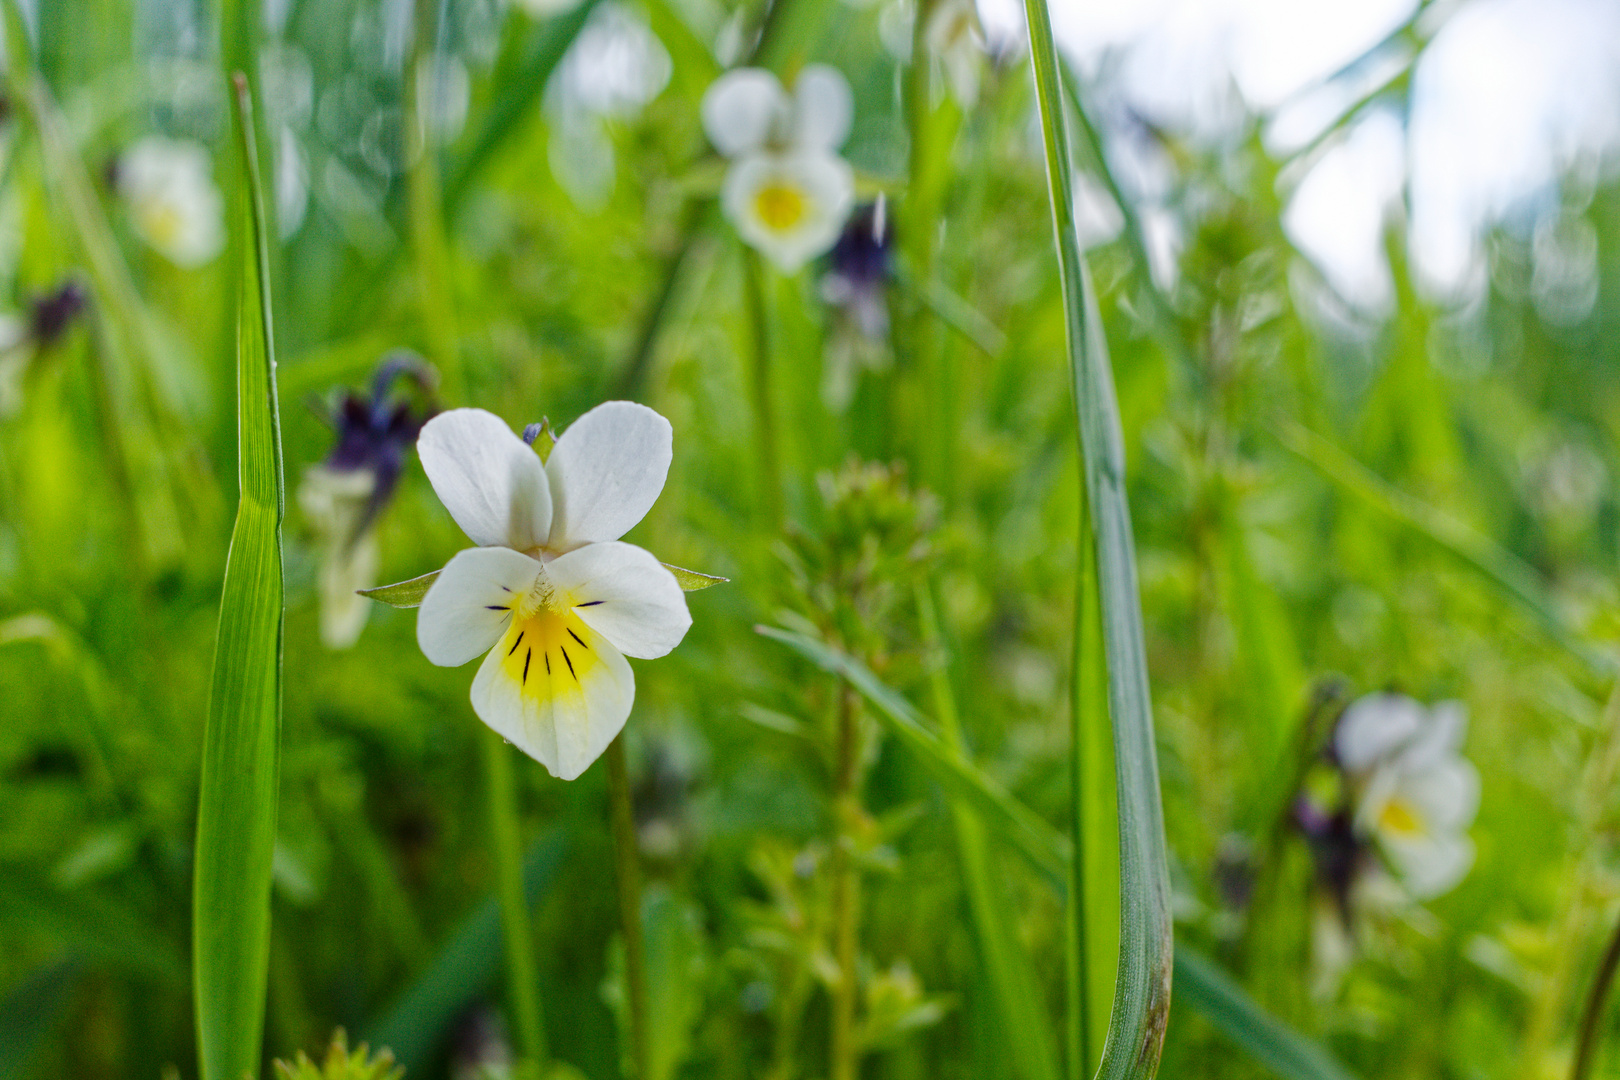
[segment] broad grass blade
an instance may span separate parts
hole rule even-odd
[[[203,1080],[236,1080],[257,1074],[264,1016],[270,928],[270,891],[278,790],[283,630],[283,575],[281,541],[284,492],[270,303],[267,291],[267,244],[250,100],[243,77],[236,77],[232,105],[243,167],[243,262],[240,268],[237,349],[239,507],[226,566],[203,752],[194,874],[193,973],[200,1064]]]
[[[1089,532],[1080,543],[1094,545],[1103,660],[1106,671],[1117,783],[1120,902],[1119,961],[1107,1038],[1097,1076],[1106,1078],[1151,1077],[1156,1071],[1169,1010],[1173,944],[1168,873],[1132,533],[1124,488],[1123,442],[1107,347],[1075,227],[1073,179],[1059,64],[1045,0],[1025,0],[1062,283]],[[1088,940],[1083,894],[1074,905],[1078,941]],[[1086,1000],[1084,972],[1069,987],[1072,1001]],[[1084,1075],[1082,1062],[1070,1064],[1071,1075]]]
[[[1068,888],[1070,853],[1066,836],[1030,810],[969,761],[954,753],[945,741],[934,736],[927,722],[905,697],[886,685],[859,661],[817,639],[790,631],[758,626],[757,631],[783,643],[823,669],[845,679],[874,706],[879,719],[936,775],[949,797],[977,812],[996,837],[1017,847],[1061,894]],[[1345,1080],[1353,1075],[1319,1045],[1263,1011],[1212,962],[1183,946],[1176,960],[1177,977],[1190,980],[1184,1002],[1230,1040],[1276,1070],[1278,1062],[1321,1062],[1320,1072],[1277,1072],[1289,1080],[1320,1076],[1332,1080]]]

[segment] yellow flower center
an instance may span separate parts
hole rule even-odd
[[[756,214],[768,227],[776,231],[787,231],[804,219],[808,210],[808,201],[799,189],[778,180],[759,189],[754,198]]]
[[[602,662],[597,651],[601,640],[572,609],[557,610],[543,605],[525,616],[518,608],[498,647],[502,652],[504,673],[519,684],[525,697],[542,701],[557,695],[581,692],[585,683]]]
[[[1379,827],[1385,831],[1407,836],[1419,835],[1426,831],[1420,817],[1406,801],[1398,798],[1392,798],[1383,806],[1378,819]]]

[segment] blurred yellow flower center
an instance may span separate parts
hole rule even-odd
[[[1385,805],[1379,815],[1379,825],[1381,829],[1394,833],[1406,835],[1422,834],[1425,830],[1421,820],[1408,803],[1400,799],[1391,799]]]
[[[165,200],[156,199],[145,201],[138,210],[138,217],[142,230],[153,244],[162,247],[171,246],[177,242],[184,227],[184,217],[177,205]]]
[[[808,205],[804,194],[797,188],[781,182],[774,182],[763,187],[756,193],[754,201],[756,214],[770,228],[777,231],[785,231],[796,225],[806,216]]]

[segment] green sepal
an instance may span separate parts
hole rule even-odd
[[[434,571],[427,574],[404,581],[371,589],[357,590],[359,594],[396,608],[414,608],[419,606],[427,592],[439,575],[440,571]]]
[[[667,563],[660,563],[673,574],[681,588],[687,592],[700,591],[719,584],[728,583],[730,579],[706,574],[686,569]]]

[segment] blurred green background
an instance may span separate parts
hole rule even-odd
[[[153,133],[213,147],[215,176],[230,177],[219,27],[253,63],[280,241],[271,266],[288,486],[285,706],[266,1052],[323,1047],[334,1027],[393,1047],[415,1078],[497,1063],[504,1003],[481,760],[466,671],[432,668],[416,648],[413,613],[377,606],[353,648],[329,650],[318,635],[321,538],[295,499],[302,476],[331,450],[330,403],[396,349],[414,349],[439,371],[434,401],[562,427],[601,399],[633,397],[672,420],[676,455],[663,498],[629,538],[671,562],[732,579],[689,598],[694,628],[672,656],[635,666],[640,692],[627,731],[642,858],[658,1078],[826,1076],[835,682],[752,629],[760,622],[833,634],[930,715],[943,671],[973,759],[1054,825],[1065,821],[1077,472],[1060,294],[1026,50],[989,18],[977,98],[959,103],[904,4],[651,0],[537,14],[493,0],[272,2],[37,0],[36,56],[92,199],[77,204],[13,64],[0,123],[0,308],[14,312],[0,449],[0,1077],[191,1077],[190,869],[202,727],[235,484],[230,255],[182,268],[140,239],[119,189],[121,154]],[[1577,1012],[1620,901],[1613,771],[1620,398],[1620,183],[1611,147],[1562,155],[1516,210],[1482,220],[1477,264],[1443,289],[1414,268],[1409,185],[1362,231],[1381,284],[1359,296],[1285,225],[1302,177],[1372,118],[1406,132],[1423,56],[1447,25],[1427,4],[1328,87],[1378,74],[1291,148],[1267,137],[1279,112],[1228,93],[1219,124],[1172,124],[1132,104],[1116,51],[1073,69],[1092,139],[1076,139],[1097,228],[1090,251],[1124,418],[1179,939],[1221,962],[1260,1004],[1367,1077],[1541,1077],[1566,1073]],[[1044,1030],[1008,1031],[976,941],[948,803],[923,769],[870,721],[859,836],[862,1076],[1024,1078],[1009,1041],[1061,1042],[1063,905],[1025,861],[993,842],[991,868],[1037,980]],[[1311,930],[1322,893],[1285,812],[1335,701],[1381,688],[1465,702],[1483,790],[1472,873],[1440,899],[1359,914],[1355,958],[1327,976]],[[697,113],[709,81],[755,54],[779,73],[828,62],[848,76],[858,105],[847,156],[868,201],[883,192],[898,235],[888,338],[866,342],[821,294],[822,263],[790,277],[759,269],[713,204],[721,170]],[[516,758],[543,1008],[553,1056],[592,1078],[621,1074],[616,897],[601,766],[566,785]],[[412,459],[376,530],[382,583],[434,571],[466,543]],[[1195,1010],[1175,1005],[1163,1076],[1264,1076]],[[105,221],[134,290],[111,293],[86,241],[85,215]],[[89,305],[58,334],[43,332],[37,301],[77,281]],[[849,400],[825,392],[828,365],[854,365]],[[414,85],[430,132],[425,156],[410,144]]]

